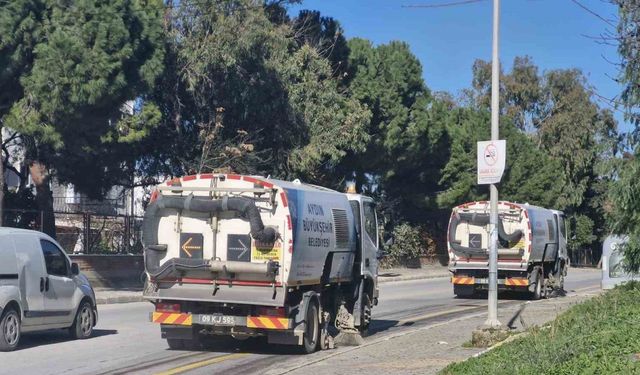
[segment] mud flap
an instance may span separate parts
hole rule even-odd
[[[270,344],[295,345],[302,345],[303,341],[303,335],[298,335],[294,332],[286,331],[275,331],[273,332],[269,332],[267,336],[268,342]]]
[[[362,323],[362,305],[364,297],[364,285],[365,279],[361,279],[358,285],[356,292],[355,291],[356,300],[354,304],[353,310],[354,326],[356,327],[360,327]]]
[[[196,327],[192,326],[165,325],[161,325],[161,337],[164,339],[178,339],[191,340],[197,337],[197,331]]]

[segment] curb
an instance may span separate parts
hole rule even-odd
[[[378,283],[398,282],[401,281],[419,280],[424,279],[446,278],[450,277],[449,271],[448,273],[436,274],[415,275],[409,276],[383,277],[378,276]]]
[[[114,297],[96,297],[96,304],[100,305],[111,304],[131,303],[134,302],[144,302],[144,299],[141,294],[139,295],[118,296]]]

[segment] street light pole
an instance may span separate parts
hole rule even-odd
[[[492,328],[497,328],[501,325],[497,317],[497,277],[498,219],[498,191],[495,184],[490,184],[490,223],[489,227],[490,231],[489,242],[489,280],[488,303],[488,317],[485,326]],[[493,0],[493,44],[492,67],[491,111],[491,140],[496,142],[499,138],[499,76],[500,72],[499,63],[499,42],[499,12],[500,0]]]

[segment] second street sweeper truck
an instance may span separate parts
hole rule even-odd
[[[552,290],[562,290],[569,263],[567,251],[567,234],[566,219],[563,212],[520,203],[499,202],[498,242],[498,289],[529,293],[535,299],[539,299]],[[490,213],[489,202],[483,201],[463,204],[454,208],[451,215],[447,236],[449,256],[449,268],[451,272],[454,293],[461,297],[471,296],[482,290],[488,290],[488,265],[489,219]]]

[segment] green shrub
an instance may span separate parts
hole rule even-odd
[[[425,245],[422,240],[419,228],[410,225],[406,223],[403,223],[394,227],[393,234],[395,239],[394,244],[387,248],[387,255],[382,264],[387,267],[405,265],[409,262],[417,260],[424,251]]]

